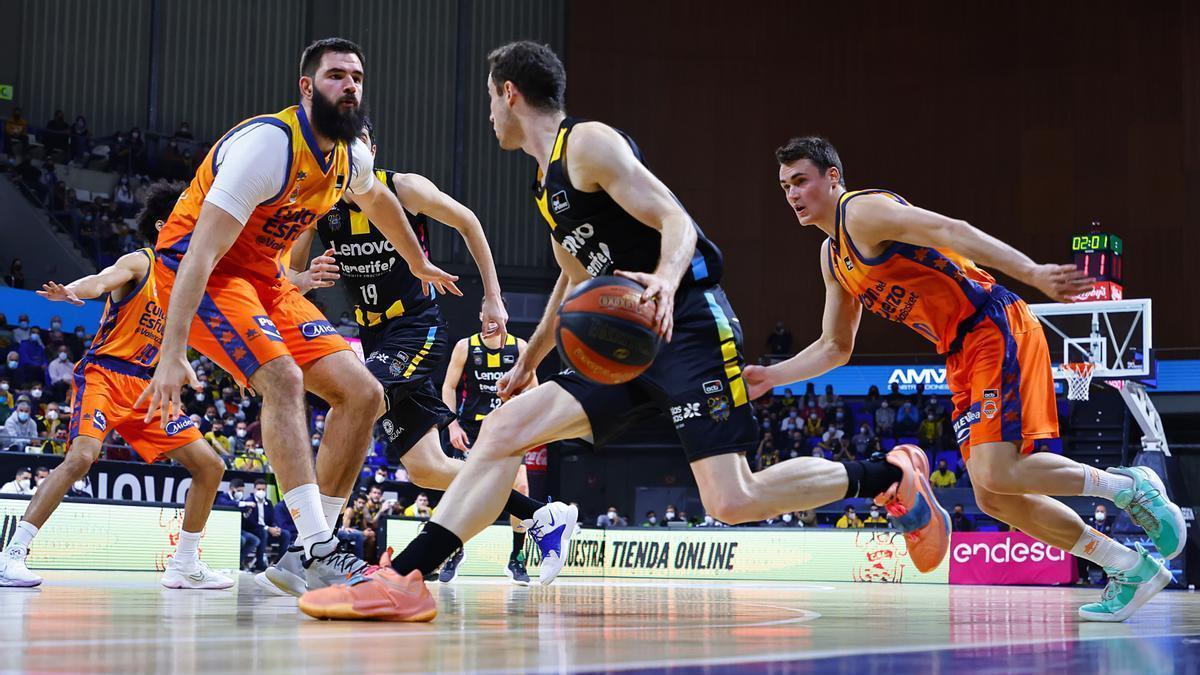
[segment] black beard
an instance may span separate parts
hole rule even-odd
[[[336,141],[351,143],[361,135],[366,116],[365,104],[361,103],[357,106],[344,112],[340,111],[338,105],[323,96],[319,91],[314,88],[312,102],[312,126],[321,135]]]

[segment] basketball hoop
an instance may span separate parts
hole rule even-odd
[[[1062,364],[1062,367],[1068,387],[1067,396],[1068,400],[1075,400],[1079,401],[1088,400],[1090,387],[1096,364],[1091,362],[1067,362]]]

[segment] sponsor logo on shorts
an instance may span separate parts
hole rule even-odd
[[[722,381],[718,380],[712,380],[703,383],[702,388],[704,393],[710,395],[719,393],[724,390],[724,385]]]
[[[278,329],[269,316],[260,315],[252,317],[257,323],[263,335],[273,341],[280,342],[284,341]]]
[[[998,411],[998,404],[996,400],[987,399],[983,402],[981,408],[983,416],[990,420],[994,418]]]
[[[390,441],[396,440],[404,431],[403,427],[398,427],[389,419],[385,418],[382,423],[383,430],[387,435]]]
[[[329,335],[336,335],[337,331],[328,320],[318,320],[300,324],[299,328],[302,335],[306,340],[310,340]]]
[[[550,199],[553,212],[557,214],[562,212],[570,208],[570,204],[564,189],[552,194]]]
[[[92,422],[93,420],[93,426],[100,431],[105,431],[107,428],[107,421],[103,412],[99,409],[95,409],[93,415]]]
[[[180,416],[180,417],[168,423],[165,430],[168,436],[173,436],[188,428],[193,428],[195,425],[193,421],[187,416]]]
[[[718,422],[726,421],[730,417],[731,411],[729,398],[723,395],[709,397],[707,400],[708,412],[711,419]]]
[[[392,376],[396,377],[400,377],[403,375],[404,369],[400,362],[393,361],[389,366],[389,372]]]
[[[953,425],[957,443],[961,445],[969,439],[970,433],[970,427],[979,421],[981,416],[979,411],[972,409],[967,411],[962,415],[954,420]]]
[[[672,421],[678,425],[688,419],[700,417],[700,402],[692,402],[679,406],[672,406],[670,410],[672,417]]]

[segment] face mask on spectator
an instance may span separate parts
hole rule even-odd
[[[870,516],[873,518],[878,517],[879,513],[880,512],[876,509],[872,508],[870,511]]]
[[[867,434],[869,430],[868,426],[864,425],[862,426],[861,426],[860,430],[863,435]]]
[[[887,409],[889,406],[887,402],[885,401],[884,401],[880,403],[880,407],[884,409]]]
[[[266,496],[266,492],[264,489],[260,489],[255,491],[255,497],[260,500],[264,500]]]
[[[1095,511],[1094,517],[1096,521],[1103,521],[1106,517],[1106,511]]]
[[[651,524],[655,524],[657,520],[655,516],[650,516],[647,521]]]
[[[254,450],[254,454],[259,456],[263,455],[263,449],[261,448],[255,448]]]
[[[32,389],[30,393],[32,398],[39,399],[42,395],[42,391],[40,388]]]
[[[379,473],[377,472],[375,476],[375,481],[380,484],[386,480],[386,473]]]
[[[17,360],[9,360],[8,359],[7,364],[10,369],[17,369],[19,366],[19,361]]]
[[[74,482],[73,486],[76,491],[85,491],[87,485],[85,480],[80,479]]]
[[[676,516],[675,511],[674,511],[669,510],[665,512],[665,517],[668,519],[672,519]]]
[[[69,357],[67,353],[65,352],[59,352],[58,357],[59,360],[63,361],[67,361]]]
[[[76,330],[75,334],[79,339],[83,339],[85,336],[85,332],[83,329],[80,329]]]
[[[0,391],[9,391],[10,387],[9,383],[5,382],[4,383],[0,383]]]
[[[243,490],[233,491],[232,496],[235,501],[241,501],[245,495]]]
[[[23,329],[28,329],[30,325],[28,320],[21,320],[19,323],[19,327]]]
[[[611,511],[608,511],[607,515],[610,520],[616,520],[619,514],[615,511],[609,510]]]
[[[18,421],[23,423],[28,421],[31,413],[25,412],[18,412],[17,417]]]
[[[47,419],[52,420],[57,420],[59,417],[59,412],[56,410],[49,410],[46,415]]]
[[[818,414],[814,412],[810,414],[810,419],[813,420],[817,420],[818,418]]]
[[[320,444],[320,438],[313,438],[311,442],[313,448],[318,448]]]
[[[244,438],[246,435],[246,430],[245,428],[241,428],[236,430],[236,434],[238,438]]]
[[[30,488],[31,481],[28,479],[23,479],[17,483],[19,489],[23,491],[31,489]]]
[[[325,426],[325,422],[323,420],[315,422],[315,428],[319,430],[323,430]]]
[[[201,392],[196,392],[195,397],[196,401],[202,401],[206,398],[204,392],[200,391]]]
[[[836,419],[840,420],[844,418],[844,414],[840,409],[836,414]]]
[[[790,513],[786,513],[782,515],[782,520],[785,522],[791,522],[792,518],[792,516]]]
[[[56,322],[50,322],[50,326],[52,330],[61,330],[61,322],[54,321]]]

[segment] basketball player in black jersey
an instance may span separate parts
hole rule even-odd
[[[518,41],[495,49],[488,57],[491,120],[501,149],[524,151],[538,162],[534,198],[550,229],[554,254],[562,270],[541,322],[517,362],[499,382],[499,394],[508,402],[486,417],[466,465],[447,490],[438,511],[412,543],[393,560],[393,568],[350,583],[312,591],[301,598],[300,608],[314,617],[403,619],[407,616],[429,617],[418,611],[433,601],[419,579],[492,521],[502,509],[525,448],[568,438],[585,438],[601,444],[621,428],[669,413],[694,474],[705,509],[715,518],[730,524],[754,521],[855,496],[873,497],[894,507],[911,507],[917,470],[906,458],[890,453],[887,462],[836,463],[816,458],[794,458],[753,474],[743,454],[757,445],[758,431],[742,373],[741,327],[719,284],[723,258],[674,195],[647,167],[631,137],[604,124],[568,117],[564,111],[565,75],[560,59],[546,46]],[[556,312],[564,296],[578,283],[609,273],[628,277],[645,287],[643,301],[656,303],[657,330],[666,341],[648,371],[622,385],[597,385],[571,372],[530,389],[536,365],[553,349]],[[568,540],[574,528],[568,523],[534,521],[530,534]]]
[[[458,341],[452,351],[442,389],[442,401],[457,412],[457,417],[447,428],[451,447],[465,458],[478,435],[483,419],[502,404],[498,391],[498,380],[511,368],[527,346],[526,341],[510,334],[502,337],[495,334],[485,335],[481,332]],[[505,573],[517,585],[528,585],[529,579],[524,563],[523,551],[525,538],[525,531],[522,521],[510,515],[513,532],[513,543]],[[528,481],[524,463],[518,469],[513,489],[528,495]],[[446,576],[448,567],[457,562],[457,553],[442,567],[441,578]]]
[[[429,296],[387,239],[354,204],[343,200],[298,239],[293,250],[308,252],[315,232],[327,250],[320,261],[335,260],[338,272],[321,278],[340,277],[353,304],[368,370],[385,388],[385,409],[380,411],[382,428],[389,441],[389,455],[400,457],[413,483],[424,488],[445,489],[464,463],[442,453],[438,432],[454,419],[454,413],[444,404],[431,378],[446,353],[446,325],[431,289]],[[425,177],[378,169],[377,178],[395,192],[427,257],[429,216],[459,231],[479,268],[484,287],[481,321],[486,335],[504,339],[507,318],[491,253],[480,222],[470,210],[444,193]],[[286,556],[255,579],[262,587],[299,595],[303,593],[302,575],[296,575],[299,553]],[[529,519],[545,505],[513,490],[506,510],[520,520]],[[321,495],[332,528],[349,495]],[[374,128],[367,121],[362,139],[375,155]],[[303,257],[297,255],[293,272],[300,272]]]

